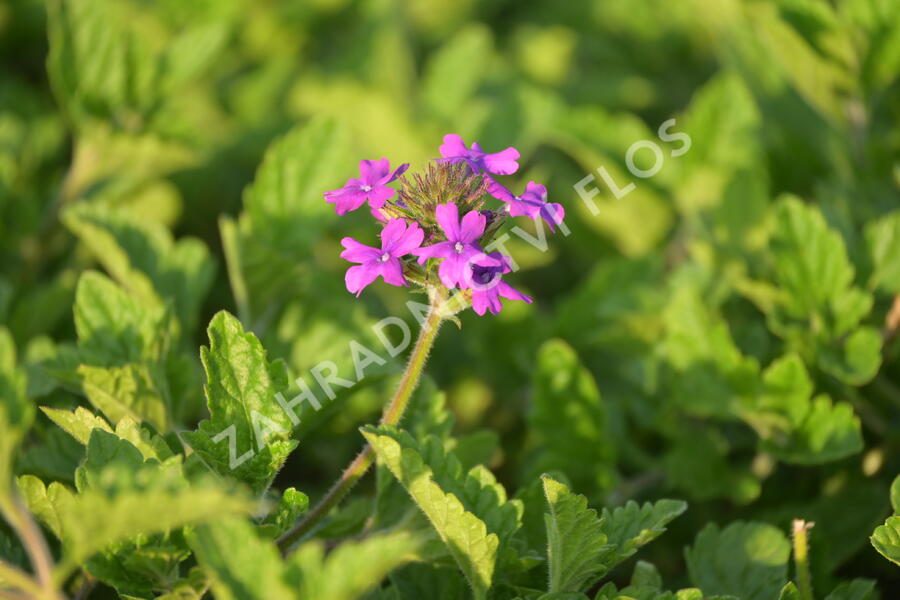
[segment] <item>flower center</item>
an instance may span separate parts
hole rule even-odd
[[[387,262],[391,257],[390,253],[386,252],[384,252],[379,258],[380,263],[381,262]]]
[[[464,250],[464,246],[462,242],[456,242],[454,246],[454,249],[457,254],[461,254]]]
[[[372,190],[372,187],[369,185],[362,185],[360,189],[364,192],[366,192],[366,193]]]

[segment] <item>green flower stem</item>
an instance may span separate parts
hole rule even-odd
[[[813,600],[812,586],[810,572],[808,557],[808,531],[814,525],[798,519],[793,521],[793,549],[797,582],[801,600]]]
[[[422,326],[405,371],[391,400],[385,408],[380,425],[397,425],[408,407],[409,401],[419,381],[430,351],[434,343],[443,315],[441,309],[444,300],[433,295],[430,307]],[[307,534],[337,505],[350,490],[366,473],[374,461],[374,452],[369,444],[358,454],[326,494],[304,519],[281,537],[277,543],[285,554],[292,544]]]

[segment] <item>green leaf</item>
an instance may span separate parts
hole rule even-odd
[[[88,445],[92,430],[99,428],[112,433],[112,429],[106,420],[84,408],[80,406],[71,411],[46,407],[41,407],[42,412],[62,429],[83,445]]]
[[[602,513],[603,529],[609,543],[613,545],[613,551],[608,563],[610,569],[617,564],[633,555],[639,549],[665,532],[667,524],[687,510],[687,503],[680,500],[662,499],[652,503],[648,502],[642,505],[630,500],[625,506],[611,510],[605,508]]]
[[[855,579],[851,581],[839,584],[829,595],[825,597],[825,600],[874,600],[877,596],[875,592],[875,581],[864,579]]]
[[[595,510],[587,508],[587,499],[583,496],[572,493],[566,486],[544,475],[542,480],[549,511],[545,516],[548,543],[549,589],[550,593],[577,592],[585,589],[607,572],[608,566],[604,561],[614,546],[608,543],[602,523]]]
[[[103,275],[93,271],[86,271],[79,279],[76,290],[74,313],[75,326],[82,361],[88,364],[103,366],[113,366],[161,359],[166,349],[165,314],[143,304]]]
[[[451,122],[479,86],[487,70],[492,46],[490,29],[479,24],[473,24],[461,30],[445,43],[432,55],[425,68],[421,92],[423,102],[435,115]]]
[[[415,558],[420,542],[406,533],[400,532],[371,536],[360,542],[344,542],[326,557],[323,542],[316,541],[303,545],[286,560],[287,577],[292,586],[299,589],[298,597],[334,600],[355,600],[374,588],[393,570]]]
[[[877,527],[870,538],[871,543],[879,553],[896,564],[900,565],[900,516],[892,516],[887,519],[884,524]]]
[[[852,385],[861,385],[873,377],[881,363],[881,340],[871,328],[857,329],[861,320],[870,312],[873,302],[871,295],[853,285],[855,270],[850,262],[841,235],[829,228],[820,211],[789,195],[779,199],[776,212],[776,228],[770,243],[774,264],[775,279],[782,289],[777,309],[769,311],[769,322],[774,331],[814,356],[822,369]]]
[[[226,254],[232,286],[250,294],[244,300],[254,316],[262,313],[270,303],[280,302],[287,290],[296,285],[309,258],[312,246],[336,217],[333,206],[324,202],[323,191],[337,188],[348,170],[346,155],[347,135],[342,127],[330,120],[314,120],[291,131],[269,147],[252,183],[244,192],[244,210],[237,228],[224,226]]]
[[[116,424],[126,417],[139,422],[145,421],[150,423],[160,431],[168,430],[170,421],[166,404],[156,382],[147,367],[143,365],[131,363],[120,367],[104,368],[82,365],[78,370],[85,393],[93,406],[102,411],[112,424]]]
[[[777,596],[787,580],[787,564],[791,553],[790,543],[782,532],[771,525],[752,522],[735,522],[723,529],[714,524],[708,524],[697,536],[693,545],[684,552],[692,583],[700,588],[707,594],[733,595],[744,600],[768,600]]]
[[[116,542],[130,539],[139,534],[147,535],[172,530],[189,523],[202,522],[232,514],[247,514],[253,507],[243,494],[208,482],[199,482],[191,487],[182,474],[179,462],[161,464],[155,459],[145,460],[139,450],[129,442],[100,429],[94,429],[88,445],[85,461],[75,475],[79,493],[65,498],[65,502],[55,505],[60,518],[61,536],[69,562],[75,564]]]
[[[25,373],[17,368],[16,351],[12,337],[6,328],[0,327],[0,433],[0,497],[6,495],[12,480],[12,469],[16,448],[29,429],[34,417],[34,406],[26,397],[27,383]]]
[[[900,475],[896,476],[891,485],[890,491],[890,495],[891,505],[893,509],[895,515],[900,515]]]
[[[277,506],[264,520],[259,529],[262,534],[273,539],[277,538],[290,529],[299,517],[307,511],[309,503],[308,497],[291,486],[282,493]]]
[[[761,437],[761,448],[786,462],[801,464],[818,464],[843,458],[861,451],[863,446],[860,423],[849,403],[833,404],[827,396],[820,396],[812,400],[813,383],[801,359],[797,355],[791,354],[773,362],[763,373],[762,389],[751,408],[743,413],[743,418],[755,428]]]
[[[227,518],[208,523],[194,529],[188,536],[189,545],[194,551],[200,564],[209,575],[215,597],[224,600],[268,600],[272,598],[296,598],[284,578],[284,568],[278,551],[273,542],[260,538],[254,528],[245,519]]]
[[[365,427],[362,432],[379,457],[407,490],[431,523],[466,577],[477,600],[484,600],[492,583],[501,540],[497,532],[489,531],[486,522],[468,510],[459,497],[445,489],[447,482],[458,491],[460,487],[456,472],[444,477],[439,468],[461,470],[457,461],[448,463],[438,440],[431,438],[426,449],[428,455],[424,456],[415,440],[407,434],[388,427]],[[484,498],[488,504],[485,511],[501,517],[507,512],[498,496],[491,497],[491,488],[484,489],[478,481],[467,478],[466,489],[479,488],[478,496]],[[431,458],[437,463],[435,467],[425,458]],[[501,522],[509,522],[504,517]]]
[[[246,483],[257,493],[264,491],[297,443],[291,436],[293,425],[291,418],[280,406],[275,396],[289,387],[283,362],[269,363],[261,343],[252,333],[246,333],[238,320],[223,310],[214,316],[208,328],[210,346],[201,349],[201,356],[208,382],[205,389],[210,418],[201,422],[197,431],[184,433],[184,437],[200,457],[217,473],[235,478]]]
[[[802,600],[798,589],[793,582],[788,582],[782,589],[779,595],[778,600]]]
[[[868,282],[868,286],[888,294],[895,294],[900,293],[900,211],[895,211],[867,225],[865,229],[865,237],[872,266],[872,272]]]
[[[802,464],[817,464],[837,460],[860,452],[863,448],[863,443],[860,423],[849,403],[834,403],[825,395],[814,398],[810,403],[808,410],[801,421],[797,423],[787,440],[766,440],[760,445],[767,451],[787,462]]]
[[[197,313],[215,275],[215,266],[204,243],[196,238],[185,238],[175,242],[167,229],[160,224],[132,217],[125,213],[94,205],[84,204],[73,206],[64,213],[63,220],[114,278],[137,298],[151,306],[159,304],[161,299],[172,301],[185,331],[192,331],[196,323]]]
[[[528,417],[530,428],[536,441],[535,458],[528,473],[560,470],[570,476],[574,486],[591,493],[595,493],[610,489],[615,481],[615,449],[612,439],[607,411],[592,375],[580,362],[574,350],[563,341],[557,339],[546,342],[539,350],[536,369],[533,376],[534,391],[531,410]]]

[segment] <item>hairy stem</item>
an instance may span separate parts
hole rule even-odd
[[[398,424],[406,410],[413,392],[418,384],[429,353],[434,343],[442,318],[439,300],[432,298],[431,304],[410,357],[406,368],[392,398],[385,408],[380,425],[394,425]],[[307,534],[339,503],[350,490],[366,473],[374,461],[374,450],[368,445],[358,454],[316,506],[296,525],[278,540],[278,545],[285,554],[292,544]]]
[[[53,561],[47,544],[39,527],[17,496],[13,496],[3,502],[0,507],[6,519],[16,532],[27,552],[42,592],[42,597],[55,597],[54,585],[52,577]]]
[[[793,549],[797,582],[801,600],[813,600],[812,586],[808,556],[808,533],[814,524],[796,518],[793,522]]]

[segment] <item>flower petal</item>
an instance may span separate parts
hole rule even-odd
[[[347,289],[358,297],[363,289],[377,278],[379,274],[379,269],[378,264],[368,263],[366,264],[353,266],[348,269],[345,275],[345,282]]]
[[[363,263],[375,260],[382,254],[381,250],[365,245],[350,237],[345,237],[340,241],[345,250],[341,252],[340,257],[351,262],[359,263]]]
[[[533,299],[515,289],[504,281],[500,281],[495,288],[498,295],[511,300],[519,300],[528,303],[532,303]]]
[[[375,185],[367,194],[370,208],[380,208],[384,205],[386,201],[393,197],[396,192],[394,189],[381,185]]]
[[[380,234],[382,251],[386,251],[396,244],[397,240],[404,234],[407,228],[406,222],[401,218],[393,218],[385,225]]]
[[[551,230],[555,232],[555,225],[561,224],[565,216],[565,211],[562,205],[558,203],[545,203],[540,209],[540,214]]]
[[[408,169],[410,165],[409,163],[402,164],[394,171],[387,176],[386,175],[386,180],[381,182],[383,184],[389,183],[395,180],[401,176]]]
[[[438,273],[440,279],[443,285],[449,289],[455,287],[460,284],[465,266],[465,262],[457,253],[452,253],[443,260],[439,266]]]
[[[419,257],[418,263],[422,264],[430,258],[443,258],[455,254],[453,247],[453,243],[444,241],[428,246],[418,248],[411,251],[412,255]]]
[[[512,147],[510,147],[500,152],[491,154],[486,154],[480,159],[486,171],[500,175],[508,175],[516,172],[519,166],[517,161],[520,156],[519,151]]]
[[[378,160],[363,160],[359,162],[360,177],[361,183],[366,185],[373,186],[377,185],[390,171],[389,162],[387,158],[383,158]]]
[[[488,193],[496,199],[506,202],[510,202],[514,200],[515,196],[510,190],[488,175],[484,175],[485,179],[489,182],[488,189]]]
[[[457,134],[446,134],[443,139],[443,143],[439,148],[439,152],[443,158],[451,158],[466,157],[468,154],[468,149],[461,137]]]
[[[393,244],[389,249],[392,255],[400,257],[410,253],[420,247],[424,237],[424,231],[419,227],[418,223],[413,222],[409,225],[404,232],[399,235],[395,240]],[[389,248],[385,247],[386,251]]]
[[[327,203],[335,204],[335,210],[338,215],[342,215],[350,211],[357,209],[366,202],[366,194],[358,189],[351,189],[341,188],[343,189],[330,191],[325,193],[325,198]]]
[[[469,244],[475,242],[483,235],[486,225],[486,217],[478,211],[473,210],[467,213],[463,218],[460,227],[459,240],[465,244]]]
[[[456,204],[452,202],[448,202],[437,206],[435,214],[438,223],[446,236],[448,241],[453,242],[460,241],[460,230],[459,223],[458,208]]]
[[[385,282],[391,285],[398,286],[406,286],[407,283],[403,274],[403,268],[400,260],[395,257],[391,257],[390,259],[384,262],[380,263],[380,273]]]

